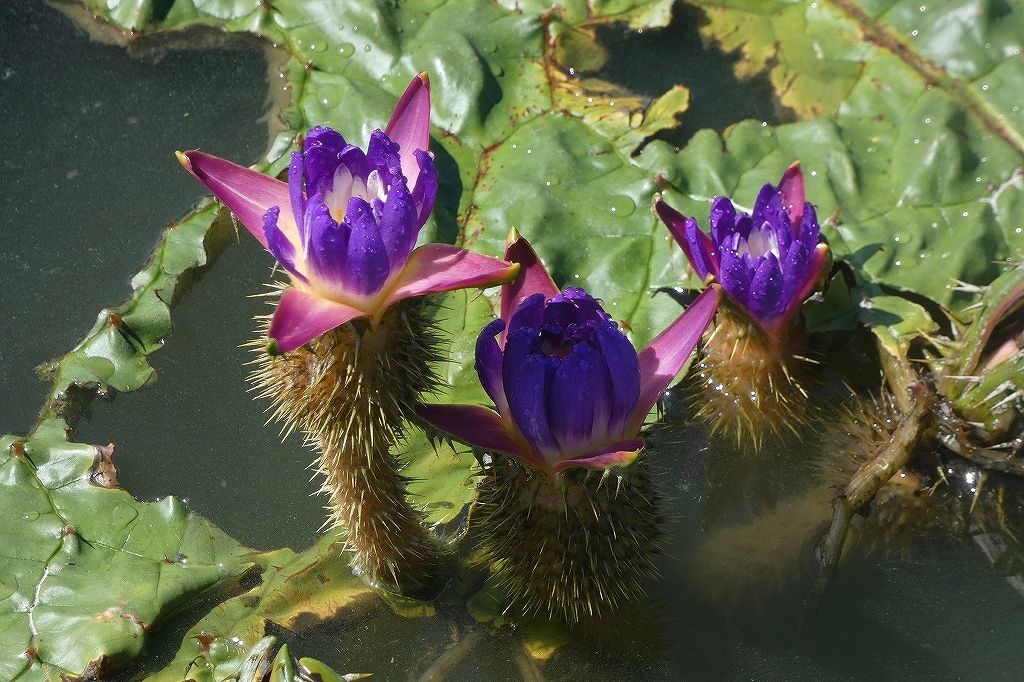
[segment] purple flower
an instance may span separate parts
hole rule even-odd
[[[502,318],[487,325],[478,337],[475,364],[482,385],[496,407],[496,411],[474,405],[421,405],[416,409],[423,420],[465,442],[489,451],[509,454],[545,471],[558,472],[570,467],[607,468],[632,462],[644,444],[638,433],[651,408],[688,359],[715,312],[719,296],[718,287],[710,287],[639,355],[598,301],[579,288],[567,288],[560,294],[526,239],[513,237],[506,251],[505,259],[523,266],[518,278],[502,288]]]
[[[424,73],[414,79],[399,102],[386,129],[373,132],[366,152],[347,142],[337,130],[315,126],[306,135],[302,151],[293,153],[286,183],[196,150],[178,154],[181,164],[220,199],[286,270],[291,280],[277,307],[268,334],[280,352],[292,350],[321,334],[360,316],[368,316],[374,323],[393,304],[403,299],[462,288],[494,285],[514,277],[518,268],[498,259],[477,255],[450,245],[432,244],[414,248],[419,232],[432,210],[437,190],[437,177],[433,159],[428,151],[430,110],[429,83]]]
[[[710,210],[711,236],[701,231],[695,219],[685,217],[661,200],[656,202],[656,210],[684,251],[692,267],[703,280],[711,277],[720,282],[729,297],[772,337],[777,339],[816,285],[828,258],[828,246],[819,243],[820,228],[813,205],[806,202],[802,173],[798,161],[787,169],[778,187],[765,183],[755,200],[752,215],[737,211],[729,199],[721,196],[715,198]]]

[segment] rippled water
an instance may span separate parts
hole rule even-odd
[[[548,680],[725,679],[1016,678],[1024,658],[1024,600],[972,544],[953,541],[908,542],[845,564],[818,618],[804,619],[809,539],[827,509],[827,491],[806,492],[808,446],[793,444],[761,453],[759,468],[696,428],[665,431],[653,457],[668,510],[667,542],[648,601],[622,615],[613,635],[584,633],[542,667]],[[0,114],[17,141],[0,159],[3,234],[13,236],[0,254],[0,307],[13,323],[0,342],[6,390],[0,398],[0,431],[27,429],[44,393],[31,377],[30,366],[69,349],[90,325],[98,309],[127,296],[127,284],[165,225],[202,193],[169,154],[175,148],[201,146],[234,159],[255,159],[266,141],[260,124],[266,68],[259,51],[174,52],[155,64],[129,59],[120,48],[91,44],[62,17],[39,4],[0,7],[6,55],[0,66]],[[305,547],[313,543],[324,514],[305,467],[313,456],[293,437],[282,443],[246,391],[243,343],[264,304],[246,295],[260,291],[271,261],[253,240],[230,247],[173,310],[175,333],[151,360],[161,377],[153,387],[94,404],[76,434],[82,442],[116,442],[121,484],[142,500],[176,494],[241,541],[255,547]],[[459,638],[467,641],[466,655],[449,670],[450,680],[520,679],[517,633],[485,634],[457,601],[445,601],[431,619],[403,620],[382,607],[298,634],[280,633],[296,653],[317,657],[344,671],[373,671],[379,680],[417,679]],[[667,51],[694,91],[694,122],[721,128],[735,121],[736,106],[716,117],[696,104],[722,90],[758,120],[778,121],[766,83],[726,84],[730,59],[699,47],[690,24],[681,21],[667,31],[635,36],[616,29],[604,33],[613,57],[600,75],[629,82],[626,72],[650,74],[650,95],[675,82],[653,68]],[[138,671],[157,669],[171,659],[185,630],[213,604],[206,601],[156,630]],[[62,39],[61,59],[38,50],[42,37]],[[737,473],[761,468],[767,475]],[[627,57],[644,68],[624,66]]]

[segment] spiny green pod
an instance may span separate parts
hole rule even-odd
[[[493,563],[498,585],[509,595],[511,602],[525,614],[547,614],[570,623],[603,615],[644,596],[644,584],[655,572],[653,560],[662,540],[660,501],[643,456],[628,466],[602,472],[574,467],[553,476],[498,454],[484,466],[472,520],[486,557]]]
[[[214,192],[276,259],[289,277],[255,345],[267,349],[257,358],[253,381],[287,431],[298,427],[317,451],[332,514],[326,525],[344,525],[358,565],[374,580],[392,582],[404,590],[430,586],[436,581],[443,558],[421,515],[408,500],[399,462],[392,454],[419,393],[436,385],[430,363],[443,359],[431,305],[423,297],[461,288],[484,287],[510,280],[517,267],[449,245],[427,244],[414,249],[419,232],[432,210],[438,184],[433,158],[428,152],[430,106],[428,80],[423,73],[414,79],[398,104],[386,129],[372,132],[367,152],[349,143],[336,130],[317,126],[306,133],[301,150],[292,154],[287,184],[196,150],[178,155],[185,168]]]
[[[484,327],[477,341],[476,368],[482,385],[496,406],[494,410],[476,405],[420,405],[418,415],[435,428],[477,448],[485,467],[472,522],[495,572],[512,601],[526,610],[573,622],[610,611],[642,594],[644,578],[653,571],[652,557],[660,537],[657,493],[647,472],[641,428],[658,399],[686,363],[714,313],[720,295],[717,287],[709,287],[686,311],[639,354],[596,299],[580,288],[567,288],[560,293],[528,243],[513,232],[505,258],[523,266],[519,278],[503,288],[501,318]]]
[[[788,168],[778,186],[766,183],[758,194],[751,215],[737,210],[730,199],[720,196],[713,201],[710,212],[711,234],[702,233],[695,219],[685,217],[659,198],[654,208],[685,253],[694,272],[703,280],[720,282],[727,297],[705,342],[705,353],[695,369],[698,414],[716,429],[733,433],[738,442],[749,441],[759,450],[764,434],[794,431],[808,409],[807,393],[800,378],[805,364],[805,336],[796,319],[803,302],[811,295],[826,271],[830,259],[828,247],[819,243],[820,230],[814,206],[805,201],[804,181],[798,162]]]
[[[282,424],[286,433],[299,428],[317,453],[317,470],[324,478],[321,490],[327,497],[331,526],[344,527],[361,569],[374,578],[387,580],[408,591],[434,583],[443,569],[440,545],[424,525],[423,514],[410,504],[406,489],[408,483],[392,450],[401,440],[419,394],[437,387],[437,378],[430,366],[442,359],[442,339],[435,326],[433,305],[426,299],[415,299],[395,304],[373,328],[363,318],[329,331],[290,353],[271,355],[263,352],[268,317],[253,344],[256,355],[250,379],[261,398],[269,400],[272,419]]]

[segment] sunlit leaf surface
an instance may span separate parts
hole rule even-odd
[[[442,181],[438,207],[423,236],[500,255],[510,227],[531,238],[560,285],[587,286],[641,346],[679,312],[671,298],[650,295],[658,286],[692,284],[685,261],[649,208],[661,188],[671,203],[705,225],[711,198],[724,193],[749,209],[759,187],[799,158],[833,252],[852,267],[864,289],[829,292],[812,317],[822,329],[846,327],[859,319],[896,343],[934,324],[921,306],[898,297],[902,290],[956,306],[953,279],[984,285],[1001,272],[1000,260],[1024,255],[1024,112],[1020,111],[1024,79],[1024,8],[1015,3],[963,0],[948,3],[868,0],[717,0],[684,6],[706,38],[737,54],[737,76],[767,75],[780,100],[799,120],[782,126],[747,120],[723,132],[700,131],[680,151],[657,137],[678,124],[691,95],[680,86],[651,101],[575,70],[598,69],[608,55],[593,40],[598,23],[626,22],[633,28],[667,25],[672,3],[605,2],[312,2],[296,0],[173,0],[169,2],[82,0],[99,18],[125,30],[124,41],[156,31],[220,30],[260,34],[286,55],[280,79],[283,131],[260,167],[278,173],[296,136],[314,124],[331,125],[359,143],[386,120],[393,103],[415,72],[430,72],[434,104],[432,143]],[[89,478],[97,449],[63,440],[81,386],[130,392],[155,380],[146,358],[171,331],[168,303],[227,230],[211,230],[217,207],[208,204],[168,230],[151,263],[134,278],[135,296],[117,311],[101,313],[91,335],[52,368],[55,388],[23,456],[3,454],[5,569],[0,583],[0,676],[81,673],[101,655],[120,663],[138,653],[146,628],[179,602],[244,567],[237,545],[172,501],[143,506],[122,492],[95,487]],[[261,556],[262,584],[249,594],[224,602],[200,623],[221,639],[239,636],[237,659],[264,635],[264,617],[288,627],[304,603],[314,619],[327,618],[367,590],[345,577],[344,559],[320,556],[331,548],[327,539],[307,556],[284,551]],[[433,522],[454,520],[471,498],[472,456],[413,436],[405,449],[414,486]],[[447,297],[443,324],[452,336],[451,392],[431,399],[483,400],[472,369],[472,345],[477,331],[493,312],[494,298],[463,293]],[[312,598],[301,574],[334,561],[337,589]],[[176,664],[203,653],[187,638]]]

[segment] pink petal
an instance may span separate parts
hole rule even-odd
[[[779,189],[782,195],[783,205],[788,212],[794,230],[798,229],[802,219],[806,199],[804,181],[799,161],[790,165],[783,175],[779,185]]]
[[[644,441],[638,437],[625,442],[617,443],[592,454],[558,462],[553,466],[556,473],[572,467],[579,467],[591,469],[604,470],[614,467],[627,465],[633,462],[639,454],[640,449],[644,446]]]
[[[416,411],[419,417],[433,427],[468,445],[492,452],[502,453],[522,459],[531,464],[543,466],[538,457],[524,440],[493,410],[477,405],[465,405],[417,404]]]
[[[427,244],[414,250],[398,276],[393,289],[387,299],[385,308],[403,299],[465,288],[483,288],[507,282],[516,276],[519,266],[491,257],[473,253],[458,247],[442,244]]]
[[[631,423],[633,429],[638,430],[652,407],[686,363],[713,317],[720,299],[721,291],[717,284],[706,288],[691,305],[638,355],[641,381],[639,401]]]
[[[399,145],[402,171],[406,178],[410,192],[414,189],[419,172],[419,167],[413,153],[417,148],[429,152],[430,103],[429,78],[425,72],[417,75],[412,81],[398,103],[384,132]]]
[[[509,235],[505,252],[505,260],[509,262],[519,264],[521,268],[519,273],[513,281],[502,287],[501,306],[501,318],[506,324],[506,328],[513,312],[524,299],[536,293],[543,293],[546,300],[558,294],[559,290],[529,242],[513,229]],[[504,338],[504,333],[502,333],[502,343]]]
[[[278,225],[293,244],[298,245],[297,232],[290,208],[291,204],[287,184],[246,167],[240,166],[224,159],[195,150],[177,153],[177,158],[184,168],[211,191],[239,220],[266,249],[267,243],[264,228],[264,215],[273,205],[281,208]]]
[[[325,299],[299,290],[294,287],[289,287],[282,296],[272,319],[268,335],[280,352],[287,352],[299,347],[318,336],[366,313],[346,305]]]

